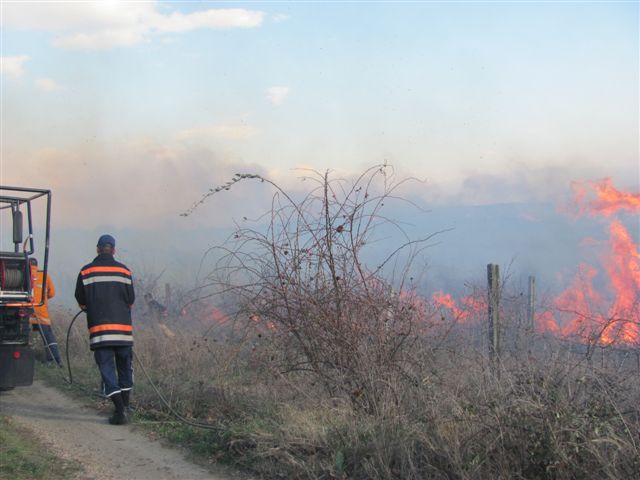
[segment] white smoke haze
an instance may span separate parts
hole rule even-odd
[[[178,215],[185,210],[207,190],[225,182],[241,170],[265,174],[263,168],[229,159],[209,149],[184,149],[174,146],[140,145],[117,149],[104,144],[102,148],[44,149],[28,152],[5,152],[2,161],[2,183],[48,188],[54,191],[56,227],[61,228],[75,228],[98,223],[125,228],[147,229],[160,227],[183,228],[221,224],[229,225],[239,205],[264,205],[266,191],[257,184],[243,193],[234,188],[210,204],[206,215],[200,213],[186,220]]]
[[[233,142],[245,140],[260,133],[254,127],[243,125],[232,126],[215,125],[182,130],[166,142],[146,140],[71,146],[67,149],[20,150],[6,145],[3,150],[2,167],[3,184],[28,185],[55,191],[56,211],[56,226],[70,228],[95,224],[97,217],[101,223],[126,228],[146,229],[164,227],[195,228],[214,225],[229,228],[237,218],[262,214],[273,191],[258,182],[244,181],[219,195],[186,219],[178,216],[210,189],[222,185],[238,173],[258,174],[274,181],[293,194],[305,192],[310,187],[300,179],[312,175],[313,165],[301,165],[295,169],[270,168],[264,165],[246,162],[234,151]],[[393,166],[396,179],[412,177],[398,193],[427,209],[458,205],[476,206],[502,204],[547,203],[554,206],[571,195],[571,182],[577,180],[592,180],[606,176],[606,167],[585,164],[581,171],[557,166],[532,167],[529,163],[513,161],[511,170],[499,174],[472,172],[458,180],[441,182],[438,178],[413,177],[411,171],[401,165]],[[330,170],[331,178],[352,182],[361,172],[344,168]],[[636,191],[638,185],[627,176],[625,180],[613,179],[620,190]]]
[[[179,131],[176,135],[177,141],[201,141],[206,143],[207,140],[215,140],[219,139],[228,140],[245,140],[260,134],[259,130],[255,127],[247,125],[211,125],[187,129]]]
[[[580,168],[569,167],[561,163],[553,163],[537,165],[528,158],[511,159],[508,168],[497,170],[468,170],[459,172],[459,177],[441,179],[436,176],[415,177],[415,181],[407,183],[403,188],[404,193],[412,199],[419,199],[431,208],[451,206],[486,206],[504,204],[533,204],[546,203],[553,205],[563,204],[572,196],[571,186],[572,182],[612,177],[615,185],[624,191],[637,191],[640,186],[640,165],[635,168],[631,167],[623,170],[611,171],[608,165],[603,163],[597,164],[582,160]],[[415,173],[400,164],[395,166],[396,176],[400,178],[414,177]]]
[[[285,100],[289,93],[289,87],[285,86],[274,86],[267,89],[267,97],[270,102],[275,106],[280,106]]]
[[[207,249],[226,240],[236,224],[245,225],[268,211],[275,189],[259,180],[244,180],[211,197],[186,217],[180,216],[211,189],[225,184],[237,173],[258,174],[275,182],[296,198],[313,189],[312,171],[325,172],[309,164],[296,169],[273,168],[243,161],[232,145],[253,133],[250,127],[230,128],[218,126],[187,129],[166,139],[73,145],[66,149],[19,150],[5,145],[1,166],[2,183],[52,189],[53,193],[53,227],[51,243],[51,267],[60,289],[59,302],[73,307],[72,291],[78,268],[94,257],[97,236],[111,232],[118,240],[118,256],[137,272],[147,275],[163,273],[162,281],[195,288],[200,260]],[[571,199],[571,181],[602,178],[607,167],[586,165],[580,170],[549,166],[532,167],[513,161],[511,170],[500,174],[472,172],[462,180],[439,182],[437,178],[417,178],[404,184],[396,194],[418,205],[419,209],[399,201],[388,202],[383,213],[401,223],[411,239],[451,229],[439,237],[418,264],[427,268],[420,276],[419,288],[426,293],[440,289],[459,294],[470,279],[482,278],[487,263],[513,264],[514,272],[537,275],[541,289],[555,288],[574,274],[574,267],[586,258],[595,258],[596,250],[582,239],[593,238],[595,243],[607,239],[597,219],[571,219],[558,212],[558,205]],[[382,230],[372,255],[382,255],[403,239],[396,232]],[[365,167],[357,172],[347,167],[332,170],[329,177],[352,182]],[[413,170],[394,164],[395,180],[412,176]],[[615,184],[621,190],[638,191],[632,178]],[[637,237],[640,228],[630,230]]]
[[[35,82],[36,87],[41,90],[47,92],[53,92],[60,89],[61,87],[55,80],[47,78],[37,78]]]

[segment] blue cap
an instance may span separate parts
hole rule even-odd
[[[115,238],[109,234],[105,234],[99,237],[97,245],[99,247],[103,247],[107,245],[112,245],[110,246],[115,247],[116,243]]]

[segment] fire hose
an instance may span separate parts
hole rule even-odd
[[[3,289],[14,289],[19,288],[22,286],[24,279],[24,272],[21,266],[15,266],[7,265],[7,261],[0,261],[0,287]]]
[[[223,429],[218,426],[194,421],[185,417],[175,410],[160,391],[151,378],[139,357],[132,351],[134,357],[150,385],[155,392],[157,396],[172,415],[181,422],[185,424],[197,428],[218,431]],[[66,342],[65,351],[69,377],[67,378],[61,373],[62,378],[70,385],[74,384],[73,379],[69,351],[69,343],[70,333],[73,325],[77,319],[84,311],[80,310],[73,318],[68,327],[66,335]],[[45,342],[50,355],[52,354],[51,350],[47,342]],[[75,384],[77,386],[86,391],[81,385]]]

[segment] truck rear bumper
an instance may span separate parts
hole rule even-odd
[[[31,347],[23,345],[0,345],[0,388],[8,388],[16,386],[26,386],[31,385],[33,381],[35,360],[34,359],[34,352]]]

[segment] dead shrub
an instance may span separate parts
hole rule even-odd
[[[348,397],[356,409],[371,413],[379,409],[378,400],[396,375],[402,375],[407,352],[411,350],[420,329],[429,324],[423,312],[401,294],[412,260],[433,236],[417,240],[409,240],[380,260],[374,268],[366,266],[366,249],[375,238],[374,233],[384,225],[401,230],[400,226],[381,214],[385,203],[398,199],[395,193],[407,180],[396,181],[390,166],[382,165],[368,170],[352,182],[331,179],[328,173],[308,172],[306,179],[313,187],[304,197],[297,199],[273,183],[276,192],[264,228],[238,228],[225,246],[213,249],[211,253],[221,256],[208,280],[216,292],[232,292],[238,305],[236,316],[243,328],[252,330],[269,361],[270,367],[280,373],[302,372],[323,387],[327,395]],[[254,175],[238,175],[234,182],[244,178],[260,178]],[[395,273],[395,285],[384,277]]]

